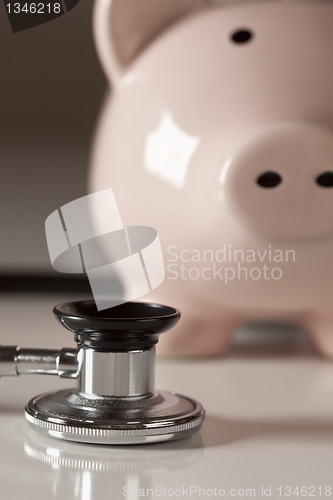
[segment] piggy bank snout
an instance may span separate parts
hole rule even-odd
[[[271,125],[248,136],[236,147],[223,166],[220,177],[221,191],[231,213],[246,229],[260,237],[272,239],[306,239],[326,237],[333,234],[333,133],[323,127],[301,123],[286,123],[284,124]]]

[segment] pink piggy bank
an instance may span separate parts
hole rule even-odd
[[[161,352],[184,355],[207,355],[219,353],[226,349],[234,331],[242,323],[254,320],[293,321],[310,332],[321,352],[333,357],[333,63],[333,2],[326,0],[273,1],[125,0],[96,0],[94,19],[95,38],[99,56],[112,90],[107,94],[95,137],[89,183],[91,192],[113,187],[125,225],[150,225],[158,230],[165,257],[166,279],[148,298],[177,307],[182,311],[182,320],[173,332],[161,338]],[[97,223],[108,214],[94,213]]]

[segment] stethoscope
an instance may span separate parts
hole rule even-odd
[[[42,394],[30,400],[25,409],[26,419],[34,429],[45,435],[64,440],[86,443],[119,445],[128,444],[153,443],[184,438],[199,430],[205,417],[204,409],[198,401],[173,392],[156,390],[154,385],[155,365],[155,349],[160,335],[178,322],[181,313],[175,308],[157,304],[140,302],[129,302],[98,312],[94,301],[78,301],[57,305],[53,311],[62,325],[75,334],[77,349],[64,348],[60,350],[24,349],[17,346],[0,346],[0,376],[14,376],[24,374],[50,374],[78,380],[76,388]]]

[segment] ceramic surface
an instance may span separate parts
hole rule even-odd
[[[251,319],[291,320],[307,328],[313,334],[320,351],[333,356],[333,337],[331,333],[333,293],[333,102],[332,98],[333,2],[327,0],[206,2],[181,0],[143,0],[137,3],[126,0],[96,0],[94,28],[98,54],[112,90],[106,97],[95,136],[90,173],[90,191],[96,191],[110,187],[114,189],[125,224],[150,225],[158,230],[165,254],[166,280],[148,299],[176,306],[182,311],[182,320],[169,337],[160,341],[165,353],[212,354],[225,350],[236,326]],[[108,214],[95,213],[96,225]]]

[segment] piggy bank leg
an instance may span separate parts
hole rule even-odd
[[[187,307],[183,305],[181,309],[182,315],[180,322],[170,331],[160,337],[157,351],[158,355],[167,356],[214,356],[222,354],[228,349],[233,334],[238,325],[238,322],[235,317],[220,310],[218,315],[216,309],[212,310],[201,303],[197,308],[192,304]]]
[[[320,353],[327,357],[333,358],[333,309],[319,311],[308,316],[304,324],[305,328],[308,330],[317,348]]]

